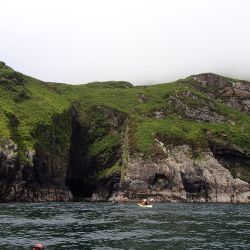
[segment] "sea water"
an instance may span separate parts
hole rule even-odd
[[[75,250],[82,249],[100,249],[104,250],[113,249],[193,249],[250,249],[250,205],[217,204],[159,203],[154,204],[153,208],[141,208],[135,203],[128,203],[124,204],[75,202],[76,203],[18,203],[0,204],[0,250],[26,249],[32,249],[32,245],[36,243],[43,243],[49,250],[71,249]]]

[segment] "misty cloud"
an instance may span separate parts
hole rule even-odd
[[[119,80],[126,80],[136,84],[145,84],[172,81],[193,74],[205,72],[212,72],[237,78],[250,80],[250,1],[246,0],[141,0],[76,0],[72,1],[62,0],[21,0],[0,0],[1,4],[0,15],[0,59],[12,67],[24,73],[46,81],[65,82],[74,84],[94,81]]]

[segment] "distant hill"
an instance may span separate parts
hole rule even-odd
[[[134,86],[130,83],[125,81],[109,81],[107,82],[92,82],[87,84],[88,87],[105,88],[131,88]]]

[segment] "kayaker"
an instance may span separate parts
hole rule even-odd
[[[149,203],[150,202],[146,199],[143,199],[142,203],[140,204],[144,205],[148,205]]]
[[[32,250],[44,250],[44,248],[43,244],[39,243],[40,244],[35,244]]]

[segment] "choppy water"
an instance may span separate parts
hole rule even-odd
[[[13,203],[11,204],[0,204],[0,249],[6,250],[21,249],[31,249],[33,244],[37,242],[42,242],[46,245],[47,249],[71,249],[75,250],[80,249],[181,249],[250,249],[250,205],[201,204],[155,204],[153,208],[140,208],[136,204],[86,203]]]

